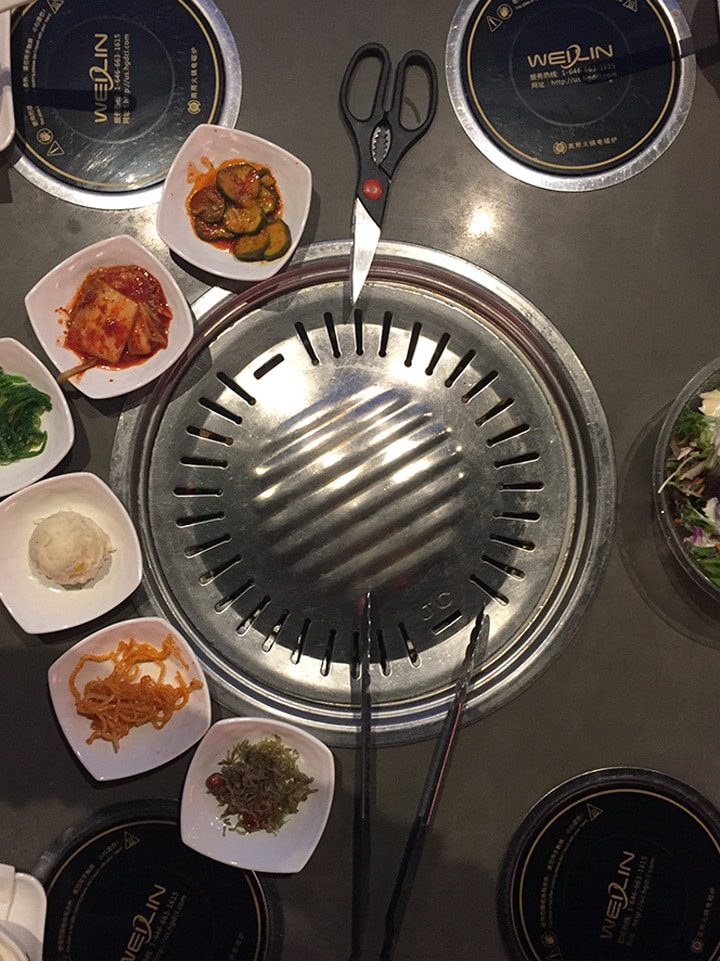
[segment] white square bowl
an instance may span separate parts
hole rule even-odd
[[[45,922],[47,911],[47,896],[44,888],[40,881],[32,875],[16,871],[12,865],[0,864],[0,904],[2,904],[2,920],[0,924],[0,930],[13,950],[23,952],[17,956],[28,961],[42,961]],[[0,937],[0,949],[4,942]],[[15,954],[11,952],[9,957],[14,958]],[[0,957],[6,957],[0,950]]]
[[[99,782],[134,776],[162,765],[180,755],[198,741],[208,730],[211,719],[211,700],[204,674],[187,640],[163,618],[147,617],[123,621],[93,633],[69,649],[52,664],[48,673],[50,697],[60,726],[72,750],[91,775]],[[187,671],[177,664],[186,679],[199,678],[204,686],[191,692],[187,704],[173,715],[165,726],[158,730],[148,723],[132,729],[121,741],[117,753],[110,742],[100,739],[87,743],[91,730],[89,718],[77,714],[75,701],[69,686],[70,675],[83,654],[102,654],[114,650],[120,641],[132,638],[160,647],[168,634],[172,635],[189,667]],[[78,674],[76,684],[81,691],[87,680],[110,672],[112,664],[89,662]],[[174,676],[176,667],[173,661],[168,661],[168,676]],[[142,673],[153,673],[150,668]]]
[[[334,759],[330,750],[318,739],[294,726],[280,721],[260,718],[231,718],[215,722],[198,746],[188,769],[181,798],[180,827],[183,842],[195,850],[218,861],[244,869],[278,873],[295,873],[303,868],[315,849],[325,828],[331,807],[334,790]],[[218,764],[234,745],[246,739],[252,743],[275,734],[279,735],[285,745],[298,751],[298,768],[314,779],[312,786],[318,790],[309,796],[275,835],[264,831],[243,835],[228,830],[221,820],[221,807],[206,787],[206,779],[218,769]]]
[[[134,264],[146,270],[160,282],[173,315],[169,325],[167,347],[157,351],[146,360],[122,369],[101,363],[70,379],[70,383],[89,397],[100,399],[122,395],[146,385],[161,375],[181,357],[192,339],[194,328],[192,313],[176,281],[162,263],[140,243],[128,235],[118,235],[81,249],[47,273],[26,295],[25,303],[30,322],[41,345],[51,361],[60,372],[68,370],[80,363],[78,355],[64,346],[65,330],[62,312],[72,301],[86,276],[91,270],[101,267]]]
[[[0,367],[8,374],[20,375],[36,388],[49,395],[53,409],[42,414],[41,427],[48,433],[45,449],[38,455],[8,464],[0,466],[0,497],[4,497],[39,480],[58,464],[71,448],[74,440],[74,424],[65,398],[56,381],[45,366],[22,344],[12,338],[0,338]]]
[[[218,277],[233,280],[256,282],[276,274],[292,256],[299,242],[307,221],[312,193],[312,173],[301,160],[278,145],[240,130],[211,124],[202,124],[194,129],[176,155],[163,186],[156,222],[158,234],[168,247],[192,265]],[[283,206],[282,217],[290,229],[291,245],[283,256],[271,261],[244,262],[236,259],[230,251],[219,249],[196,236],[185,202],[192,191],[192,171],[204,172],[209,166],[216,167],[233,158],[268,167],[276,179]]]
[[[87,622],[110,611],[138,588],[142,575],[142,558],[138,537],[127,511],[112,490],[93,473],[77,472],[44,479],[9,496],[0,505],[0,542],[3,546],[0,556],[0,599],[21,628],[28,633],[39,634],[64,630]],[[106,532],[114,549],[109,562],[94,580],[83,586],[67,588],[55,585],[35,573],[30,564],[28,547],[36,522],[59,510],[74,510],[91,518]]]

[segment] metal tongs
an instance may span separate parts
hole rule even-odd
[[[359,647],[360,707],[359,797],[356,805],[354,839],[353,872],[353,904],[351,961],[361,961],[369,914],[370,870],[370,851],[371,847],[370,824],[372,772],[371,735],[371,715],[372,709],[370,685],[371,631],[371,595],[369,590],[365,596],[363,609],[362,630]]]
[[[380,961],[390,961],[400,932],[429,829],[436,811],[455,745],[470,682],[477,665],[484,657],[489,643],[489,619],[483,608],[477,616],[456,682],[454,696],[437,743],[415,819],[409,835],[394,887],[386,917],[385,937],[380,956]]]
[[[483,608],[477,616],[457,677],[453,697],[437,744],[397,875],[386,917],[385,936],[379,961],[390,961],[400,932],[426,839],[436,811],[454,748],[470,683],[477,666],[485,656],[489,640],[489,619]],[[353,924],[351,961],[361,961],[369,911],[371,772],[371,699],[369,674],[371,638],[371,599],[369,591],[365,597],[362,640],[359,651],[360,661],[360,792],[356,809],[353,892]]]

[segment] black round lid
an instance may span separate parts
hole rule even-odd
[[[460,48],[460,78],[468,108],[485,135],[501,150],[528,167],[559,176],[588,176],[627,162],[650,144],[670,114],[677,93],[680,73],[678,45],[663,5],[651,0],[480,0],[467,21]]]
[[[582,775],[557,788],[534,807],[519,829],[508,851],[498,887],[498,911],[503,937],[510,957],[519,961],[617,961],[710,961],[720,956],[720,815],[708,802],[687,785],[655,772],[618,768]]]
[[[34,872],[47,891],[47,913],[44,944],[44,961],[100,961],[107,958],[144,958],[160,961],[263,961],[277,956],[280,937],[278,912],[255,874],[208,859],[183,844],[179,832],[178,804],[171,801],[151,801],[113,805],[61,836],[42,857]]]
[[[12,21],[13,94],[16,123],[16,146],[47,176],[78,189],[104,193],[136,191],[162,182],[180,145],[198,124],[217,122],[223,108],[226,80],[222,52],[214,28],[200,6],[188,0],[91,0],[51,0],[21,8]]]

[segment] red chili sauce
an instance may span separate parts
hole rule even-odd
[[[235,158],[224,160],[215,167],[207,157],[203,157],[201,162],[207,169],[201,170],[194,164],[188,165],[187,180],[192,186],[185,203],[187,214],[192,224],[195,219],[190,207],[191,201],[195,194],[203,188],[216,186],[218,171],[227,167],[242,164],[247,164],[259,172],[265,170],[272,174],[268,167],[242,158]],[[211,240],[203,238],[205,242],[218,249],[232,252],[236,238],[232,237]],[[273,217],[280,218],[283,212],[283,199],[276,184],[274,189],[277,197],[277,206],[273,213]]]
[[[114,369],[127,368],[144,362],[158,351],[167,347],[170,322],[173,315],[160,282],[148,271],[136,265],[120,265],[97,268],[88,273],[71,303],[60,311],[66,319],[65,347],[78,355],[82,362],[96,360],[98,366]]]

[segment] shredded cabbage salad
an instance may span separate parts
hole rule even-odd
[[[683,541],[697,566],[712,583],[720,587],[720,388],[700,394],[700,409],[685,408],[678,417],[670,441],[669,455],[666,463],[667,475],[660,489],[671,488],[670,497],[674,519],[689,531]]]

